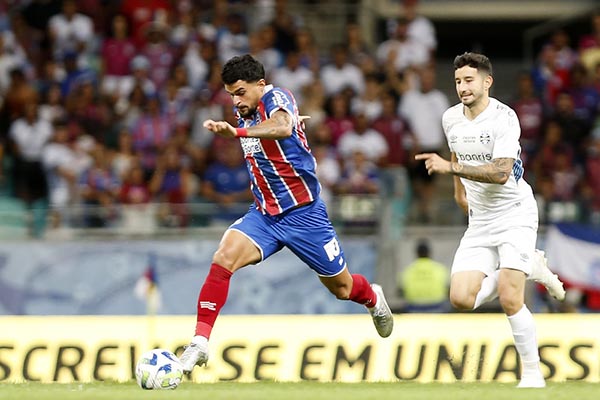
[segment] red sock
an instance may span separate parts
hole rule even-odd
[[[376,305],[377,297],[375,293],[372,289],[367,279],[362,275],[356,274],[352,274],[353,284],[349,299],[350,300],[368,307],[372,307]]]
[[[216,319],[220,310],[225,303],[227,299],[229,284],[232,272],[217,264],[213,263],[202,287],[199,294],[197,309],[197,322],[195,334],[209,338]]]

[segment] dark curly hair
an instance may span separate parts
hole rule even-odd
[[[467,66],[477,69],[480,72],[484,72],[489,75],[493,75],[492,66],[490,60],[485,55],[477,53],[470,52],[466,52],[462,54],[455,57],[454,62],[454,66],[455,70]]]
[[[265,71],[263,65],[249,54],[241,56],[236,56],[227,61],[223,67],[221,77],[224,84],[229,85],[233,84],[239,80],[247,82],[255,82],[265,78]]]

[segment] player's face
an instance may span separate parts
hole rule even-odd
[[[233,103],[243,118],[250,118],[255,112],[260,100],[264,94],[265,80],[262,79],[256,82],[248,82],[240,80],[230,85],[225,84],[225,90],[229,93],[232,98]]]
[[[465,66],[456,70],[455,71],[455,83],[458,96],[461,101],[465,106],[470,107],[479,103],[482,98],[486,98],[489,93],[489,88],[492,82],[492,76],[480,72],[475,68],[469,66]]]

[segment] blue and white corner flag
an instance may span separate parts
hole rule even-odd
[[[546,253],[548,264],[554,272],[571,285],[584,289],[600,289],[600,230],[588,226],[573,224],[558,224],[550,227],[547,234]]]
[[[150,253],[149,257],[148,264],[143,274],[136,283],[134,291],[137,297],[143,300],[145,300],[148,314],[152,315],[157,313],[161,306],[161,298],[158,284],[156,266],[156,256]]]

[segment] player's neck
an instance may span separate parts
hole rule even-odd
[[[464,105],[463,111],[464,115],[470,120],[474,119],[479,115],[486,109],[490,102],[489,97],[485,97],[474,103],[469,106]]]

